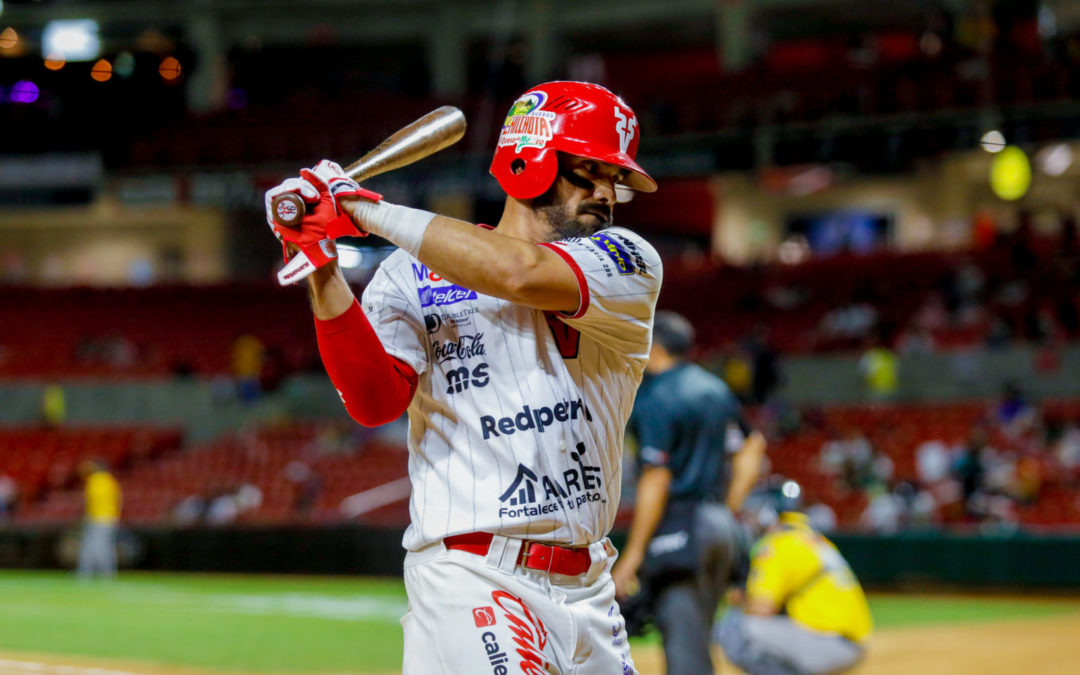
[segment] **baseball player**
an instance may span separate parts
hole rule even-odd
[[[759,476],[766,448],[765,436],[748,426],[739,404],[723,381],[687,360],[694,341],[693,327],[684,316],[665,310],[655,316],[651,354],[644,381],[636,399],[628,430],[638,441],[639,472],[634,516],[623,553],[612,573],[619,598],[631,601],[623,607],[632,623],[636,606],[653,615],[662,636],[668,674],[697,675],[714,673],[710,650],[710,632],[716,611],[745,546],[742,527],[734,517]]]
[[[716,639],[730,661],[751,675],[823,675],[844,672],[854,667],[862,660],[872,628],[872,619],[864,592],[847,563],[834,545],[812,527],[806,514],[792,510],[772,511],[770,518],[757,517],[764,521],[765,535],[751,548],[749,570],[745,592],[733,592],[731,598],[738,607],[729,610],[717,628]]]
[[[409,472],[412,483],[404,576],[410,607],[403,620],[405,674],[635,673],[610,572],[616,553],[607,539],[619,500],[623,430],[649,353],[651,324],[663,272],[654,248],[633,232],[611,226],[612,209],[625,189],[653,192],[657,185],[634,160],[639,138],[636,115],[624,101],[599,85],[552,81],[529,90],[515,102],[502,126],[490,170],[508,196],[498,226],[492,229],[389,203],[346,178],[335,164],[325,161],[267,192],[267,204],[281,192],[296,192],[312,205],[299,231],[273,226],[285,243],[304,247],[350,227],[382,236],[401,248],[383,262],[358,304],[334,261],[308,277],[318,340],[324,363],[350,414],[364,425],[382,424],[408,411]]]

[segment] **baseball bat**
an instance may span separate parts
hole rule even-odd
[[[345,169],[346,174],[358,182],[377,175],[411,164],[454,144],[463,137],[466,127],[465,116],[461,110],[452,106],[443,106],[430,112],[390,135],[375,148]],[[298,227],[305,214],[305,203],[298,194],[288,193],[274,197],[272,204],[275,221],[282,226]]]

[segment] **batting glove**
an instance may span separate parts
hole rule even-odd
[[[287,245],[291,242],[305,252],[312,249],[317,268],[334,256],[325,257],[326,252],[335,250],[327,242],[343,236],[366,236],[367,233],[357,228],[352,219],[342,208],[338,200],[342,197],[360,197],[376,202],[382,199],[381,195],[361,187],[344,173],[336,163],[324,159],[311,169],[301,169],[299,178],[291,178],[266,192],[264,197],[267,221],[276,238],[282,242],[286,261],[290,258]],[[273,199],[284,193],[298,194],[307,206],[304,217],[298,228],[279,225],[274,219]]]

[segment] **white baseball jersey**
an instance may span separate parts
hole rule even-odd
[[[388,352],[413,367],[420,379],[409,409],[409,471],[412,487],[410,506],[411,522],[403,542],[412,551],[451,535],[480,531],[576,546],[600,540],[611,528],[619,501],[624,428],[648,357],[655,306],[662,278],[661,260],[652,246],[636,234],[623,228],[609,228],[588,237],[543,244],[563,256],[578,277],[581,299],[579,310],[571,316],[534,309],[452,285],[400,250],[386,258],[363,294],[363,309]]]

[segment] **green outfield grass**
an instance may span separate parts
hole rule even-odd
[[[67,573],[0,572],[0,650],[98,657],[222,669],[269,672],[383,672],[400,668],[401,632],[398,619],[406,610],[406,597],[400,579],[230,576],[220,575],[126,574],[111,582],[79,582]],[[870,598],[878,630],[917,625],[1025,618],[1080,611],[1080,604],[1004,597],[908,596],[889,594]],[[654,636],[638,642],[656,642]]]

